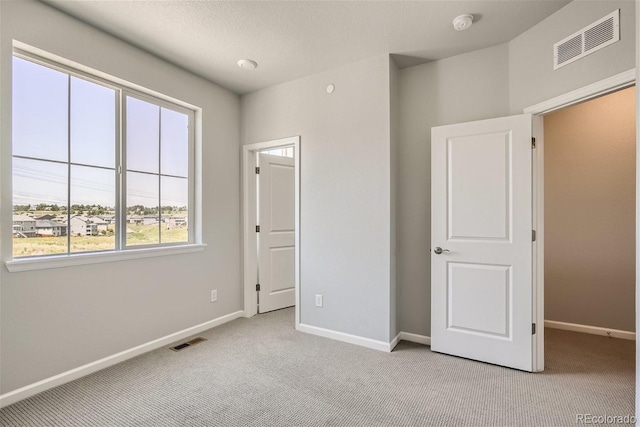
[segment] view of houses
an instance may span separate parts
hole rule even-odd
[[[56,237],[65,236],[69,233],[73,236],[103,236],[113,234],[115,227],[115,215],[107,213],[98,215],[76,214],[67,215],[66,211],[61,211],[46,213],[33,209],[13,214],[13,237],[18,238],[49,237]],[[163,229],[170,230],[176,228],[187,228],[188,218],[186,214],[164,214],[153,213],[149,214],[131,214],[126,216],[126,224],[142,226],[157,226],[161,224]]]

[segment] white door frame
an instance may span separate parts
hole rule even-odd
[[[538,333],[534,336],[533,349],[534,353],[533,362],[534,372],[544,370],[544,139],[543,116],[554,111],[634,85],[636,81],[636,68],[619,74],[524,109],[524,113],[532,114],[533,120],[532,134],[536,141],[536,148],[533,154],[533,163],[532,167],[533,179],[533,226],[537,234],[533,252],[533,305],[532,310],[534,317],[533,321],[537,326]],[[640,141],[636,141],[636,148],[640,150]],[[636,236],[636,246],[640,245],[640,240]]]
[[[244,317],[251,317],[257,314],[256,287],[255,275],[258,267],[257,252],[257,236],[255,230],[257,218],[257,194],[255,172],[257,153],[264,150],[294,146],[295,179],[295,247],[294,251],[295,257],[295,324],[296,330],[300,322],[300,197],[300,135],[281,139],[245,145],[242,148],[243,237],[243,260],[244,304]]]

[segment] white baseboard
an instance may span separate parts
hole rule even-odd
[[[303,332],[319,336],[353,344],[385,352],[390,352],[392,348],[391,343],[382,341],[375,340],[354,335],[304,324],[298,324],[296,329]]]
[[[398,333],[395,337],[390,343],[390,351],[394,351],[392,350],[396,347],[400,340],[400,334],[402,333]]]
[[[598,335],[631,340],[636,340],[636,333],[634,332],[612,329],[598,327],[557,321],[545,320],[545,327],[551,328]]]
[[[174,333],[149,342],[87,364],[23,387],[7,393],[0,395],[0,408],[4,407],[52,388],[98,371],[121,362],[172,343],[201,332],[228,322],[243,316],[245,312],[241,310]]]
[[[430,337],[406,332],[400,332],[399,336],[399,340],[402,340],[430,346],[431,345],[431,341]]]

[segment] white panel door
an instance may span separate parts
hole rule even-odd
[[[262,313],[295,305],[295,173],[294,158],[264,154],[259,154],[259,191],[258,210],[260,231],[258,235],[259,249],[259,281],[260,285],[259,302],[259,312]]]
[[[532,173],[531,115],[507,117],[432,128],[432,241],[431,256],[432,278],[432,317],[431,350],[527,371],[533,368],[532,333]]]

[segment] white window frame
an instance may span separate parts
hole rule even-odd
[[[202,207],[197,192],[201,190],[198,185],[196,153],[200,152],[196,146],[196,117],[200,117],[198,108],[165,96],[160,97],[150,91],[147,93],[138,86],[124,84],[120,81],[116,82],[42,56],[19,48],[14,48],[12,57],[17,57],[114,90],[116,94],[115,111],[116,140],[115,159],[115,207],[116,223],[115,248],[111,250],[58,254],[13,258],[4,262],[9,272],[15,272],[117,261],[204,251],[206,245],[201,242],[201,233],[197,227],[201,226],[201,214],[196,210]],[[126,238],[126,114],[126,96],[135,98],[188,116],[188,219],[188,242],[163,243],[144,245],[126,245]],[[70,235],[70,221],[68,221],[67,240]],[[161,194],[159,200],[160,207],[159,216],[161,216]],[[157,175],[163,176],[159,171]]]
[[[120,180],[121,194],[117,201],[125,206],[121,209],[116,208],[116,224],[126,224],[126,182],[127,178],[126,155],[126,149],[127,145],[126,138],[126,98],[130,97],[156,105],[160,107],[188,115],[189,140],[188,145],[189,154],[188,159],[188,204],[189,208],[188,215],[188,244],[195,242],[195,229],[190,225],[194,223],[194,216],[192,210],[195,205],[195,178],[195,146],[194,142],[195,128],[195,111],[180,106],[130,89],[122,88],[120,94],[120,102],[122,107],[121,116],[122,125],[120,129],[123,133],[120,137],[121,141],[119,145],[120,151],[119,165],[121,169]],[[121,250],[126,250],[150,248],[173,246],[181,246],[186,243],[161,243],[161,234],[159,234],[160,243],[156,244],[131,246],[126,244],[126,226],[119,228],[119,237]],[[161,218],[161,192],[159,198],[160,207],[159,218]],[[161,174],[160,169],[157,174],[153,173],[152,175],[169,176]]]

